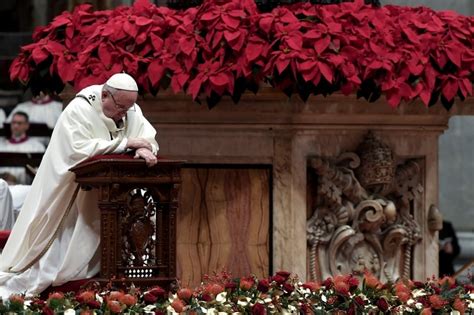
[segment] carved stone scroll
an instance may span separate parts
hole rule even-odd
[[[308,191],[314,192],[311,217],[307,220],[307,236],[309,255],[309,276],[315,280],[321,280],[333,275],[350,273],[360,275],[367,270],[384,281],[392,281],[401,277],[410,278],[411,266],[411,254],[413,247],[420,239],[420,228],[413,218],[414,211],[419,206],[423,191],[421,183],[421,163],[413,159],[395,162],[393,151],[370,132],[355,152],[348,152],[334,158],[315,157],[308,160],[308,175],[314,178],[310,183],[315,183],[316,187],[309,187]]]

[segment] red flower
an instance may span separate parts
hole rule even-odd
[[[266,314],[266,310],[264,305],[259,303],[257,303],[252,307],[251,312],[254,315],[264,315]]]
[[[269,283],[268,279],[260,279],[258,283],[257,288],[260,292],[265,293],[269,291],[270,285],[270,281]]]
[[[91,301],[95,299],[95,293],[92,291],[85,291],[83,292],[82,292],[76,296],[76,300],[80,303],[86,303],[86,304]]]
[[[441,297],[442,296],[436,295],[432,295],[429,297],[429,301],[431,304],[432,308],[436,309],[440,309],[444,307],[447,303],[448,302]]]
[[[344,295],[348,295],[349,291],[349,284],[348,284],[345,276],[337,275],[338,276],[334,277],[334,288],[337,293]]]
[[[254,280],[251,278],[242,278],[240,281],[240,289],[244,291],[247,291],[251,289],[254,284]]]
[[[145,302],[148,304],[154,304],[158,299],[157,297],[149,292],[148,292],[146,293],[145,293],[143,297]]]
[[[389,305],[386,299],[384,298],[379,298],[376,304],[377,304],[378,308],[383,312],[387,312],[389,308]]]
[[[294,291],[294,289],[295,289],[293,285],[289,283],[284,283],[283,285],[283,289],[287,292],[285,293],[290,293]]]
[[[154,287],[150,290],[148,292],[153,295],[159,299],[164,299],[166,296],[166,291],[160,287],[159,286],[155,286],[157,287]]]
[[[130,294],[126,294],[122,296],[119,301],[129,307],[135,305],[137,302],[137,298],[134,296]]]
[[[179,299],[175,299],[171,304],[171,305],[176,312],[179,313],[183,312],[185,305],[183,301]]]
[[[92,309],[99,309],[101,308],[101,304],[100,302],[96,300],[92,300],[87,303],[87,306],[91,308]]]
[[[277,274],[278,275],[273,276],[271,279],[277,283],[281,285],[282,284],[287,280],[284,277]]]
[[[193,294],[192,290],[188,288],[181,288],[177,293],[178,297],[183,300],[185,301],[189,301],[191,298]]]
[[[114,313],[118,314],[122,312],[122,308],[119,302],[115,300],[109,300],[107,303],[107,308],[113,313]]]
[[[303,288],[311,290],[313,292],[314,292],[320,289],[322,285],[316,282],[308,281],[310,282],[307,282],[302,285],[303,287]]]
[[[55,313],[50,307],[46,306],[45,305],[42,309],[42,314],[45,315],[54,315]]]
[[[453,308],[463,315],[465,313],[466,309],[466,303],[458,298],[456,298],[453,304]]]

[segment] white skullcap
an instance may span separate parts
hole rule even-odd
[[[122,90],[138,92],[138,87],[136,81],[129,75],[125,73],[118,73],[113,75],[107,80],[106,84],[110,87],[120,90]]]

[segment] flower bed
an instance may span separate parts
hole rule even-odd
[[[38,28],[33,35],[34,43],[24,46],[10,68],[10,78],[31,85],[33,92],[50,89],[59,93],[67,82],[77,90],[92,84],[103,83],[111,74],[124,70],[136,78],[142,92],[156,94],[158,90],[170,87],[175,92],[185,92],[196,100],[203,94],[211,107],[224,95],[230,95],[236,103],[245,90],[257,91],[260,83],[265,82],[287,94],[298,93],[304,101],[312,94],[328,94],[338,91],[347,94],[356,93],[372,102],[383,94],[391,106],[396,107],[403,101],[409,101],[419,98],[428,106],[440,100],[448,108],[453,104],[456,96],[462,100],[471,95],[474,78],[474,17],[462,16],[451,11],[439,12],[423,7],[418,8],[394,6],[375,7],[358,0],[331,5],[318,5],[307,2],[278,7],[267,13],[259,12],[253,0],[206,0],[201,6],[181,11],[156,6],[145,0],[138,0],[133,6],[93,12],[90,5],[79,5],[72,13],[66,12],[57,17],[47,26]]]
[[[12,295],[8,301],[0,305],[0,314],[9,312],[27,314],[164,314],[168,313],[217,314],[323,314],[470,314],[474,311],[474,287],[470,285],[457,285],[452,278],[432,279],[424,283],[416,281],[399,281],[393,284],[381,284],[372,274],[366,274],[360,278],[350,275],[342,275],[327,279],[321,283],[313,282],[301,283],[298,278],[285,271],[279,271],[272,277],[261,279],[250,277],[234,279],[225,272],[218,275],[205,278],[201,286],[193,290],[183,287],[168,293],[160,287],[154,287],[144,291],[134,287],[126,290],[87,288],[76,294],[51,293],[46,301],[35,298],[26,299],[20,295]]]

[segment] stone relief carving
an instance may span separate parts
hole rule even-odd
[[[344,153],[336,158],[315,157],[310,159],[308,170],[315,179],[315,187],[308,187],[308,191],[313,192],[311,208],[313,212],[307,223],[307,241],[308,239],[310,277],[317,281],[336,274],[362,274],[366,269],[384,281],[393,281],[400,277],[409,278],[411,270],[411,255],[413,247],[421,238],[420,229],[413,217],[416,209],[422,207],[422,163],[414,159],[396,160],[390,148],[369,132],[355,152]]]

